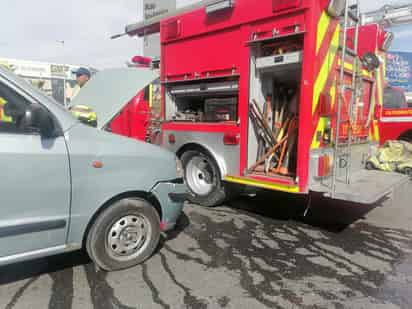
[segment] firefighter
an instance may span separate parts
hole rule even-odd
[[[73,90],[72,95],[70,99],[72,100],[77,96],[81,89],[90,79],[91,75],[90,71],[87,68],[81,67],[80,68],[73,72],[76,76],[76,83],[77,83]]]
[[[77,105],[69,108],[73,115],[82,122],[88,125],[95,127],[97,126],[97,115],[90,107],[81,105]],[[72,95],[70,99],[73,100],[79,93],[82,87],[90,80],[91,74],[87,68],[82,67],[73,72],[76,76],[76,85],[72,91]]]

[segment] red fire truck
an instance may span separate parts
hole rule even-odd
[[[408,105],[404,91],[399,88],[386,85],[384,93],[383,105],[378,108],[376,112],[379,117],[379,140],[382,145],[388,140],[403,140],[412,143],[412,107]]]
[[[345,0],[235,0],[205,1],[174,13],[137,24],[126,26],[126,34],[140,36],[160,32],[161,40],[162,124],[163,146],[175,152],[182,160],[185,170],[185,179],[192,193],[192,201],[207,206],[213,206],[228,198],[240,185],[244,185],[295,193],[318,192],[332,198],[364,203],[373,203],[386,195],[407,179],[400,175],[364,170],[364,161],[378,143],[376,131],[375,100],[382,97],[379,53],[386,51],[390,35],[376,26],[380,42],[371,51],[366,47],[368,38],[362,38],[358,5],[350,6]]]
[[[156,135],[158,119],[160,115],[160,97],[160,86],[158,78],[138,92],[121,110],[111,121],[108,125],[108,129],[113,133],[144,141],[152,142],[156,141]],[[128,66],[131,67],[135,67],[136,69],[152,67],[152,59],[140,56],[134,56]]]
[[[377,91],[375,112],[376,114],[376,121],[374,122],[376,139],[380,141],[380,144],[384,144],[388,140],[395,140],[399,139],[412,142],[412,106],[408,106],[404,92],[399,88],[389,86],[385,80],[386,54],[384,50],[380,50],[379,47],[385,39],[382,29],[404,25],[412,24],[412,4],[404,4],[402,5],[387,5],[378,10],[366,13],[362,17],[362,22],[370,25],[362,27],[360,37],[364,37],[360,44],[361,49],[371,51],[375,50],[379,56],[382,63],[378,70],[378,87],[382,87]],[[388,43],[390,39],[388,36]]]

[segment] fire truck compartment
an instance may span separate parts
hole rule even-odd
[[[296,178],[297,154],[298,126],[300,89],[302,70],[303,54],[302,50],[303,42],[301,38],[292,37],[251,45],[250,100],[250,107],[248,138],[248,175],[253,176],[266,177],[275,182],[285,182],[294,183]]]
[[[177,83],[166,87],[165,110],[166,120],[170,121],[191,122],[236,122],[238,118],[238,81],[219,81],[213,80],[211,81],[181,83]]]

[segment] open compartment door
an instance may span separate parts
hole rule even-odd
[[[283,37],[273,37],[269,39],[249,42],[251,53],[249,121],[248,136],[247,176],[265,181],[287,185],[296,185],[297,181],[298,125],[300,106],[300,96],[302,80],[303,50],[303,37],[301,32]]]

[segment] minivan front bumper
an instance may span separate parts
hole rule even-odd
[[[162,215],[161,221],[162,225],[162,230],[166,231],[170,230],[174,228],[178,219],[181,215],[184,203],[187,199],[188,195],[188,189],[181,178],[174,180],[163,182],[158,183],[152,188],[151,193],[155,196],[161,207]]]

